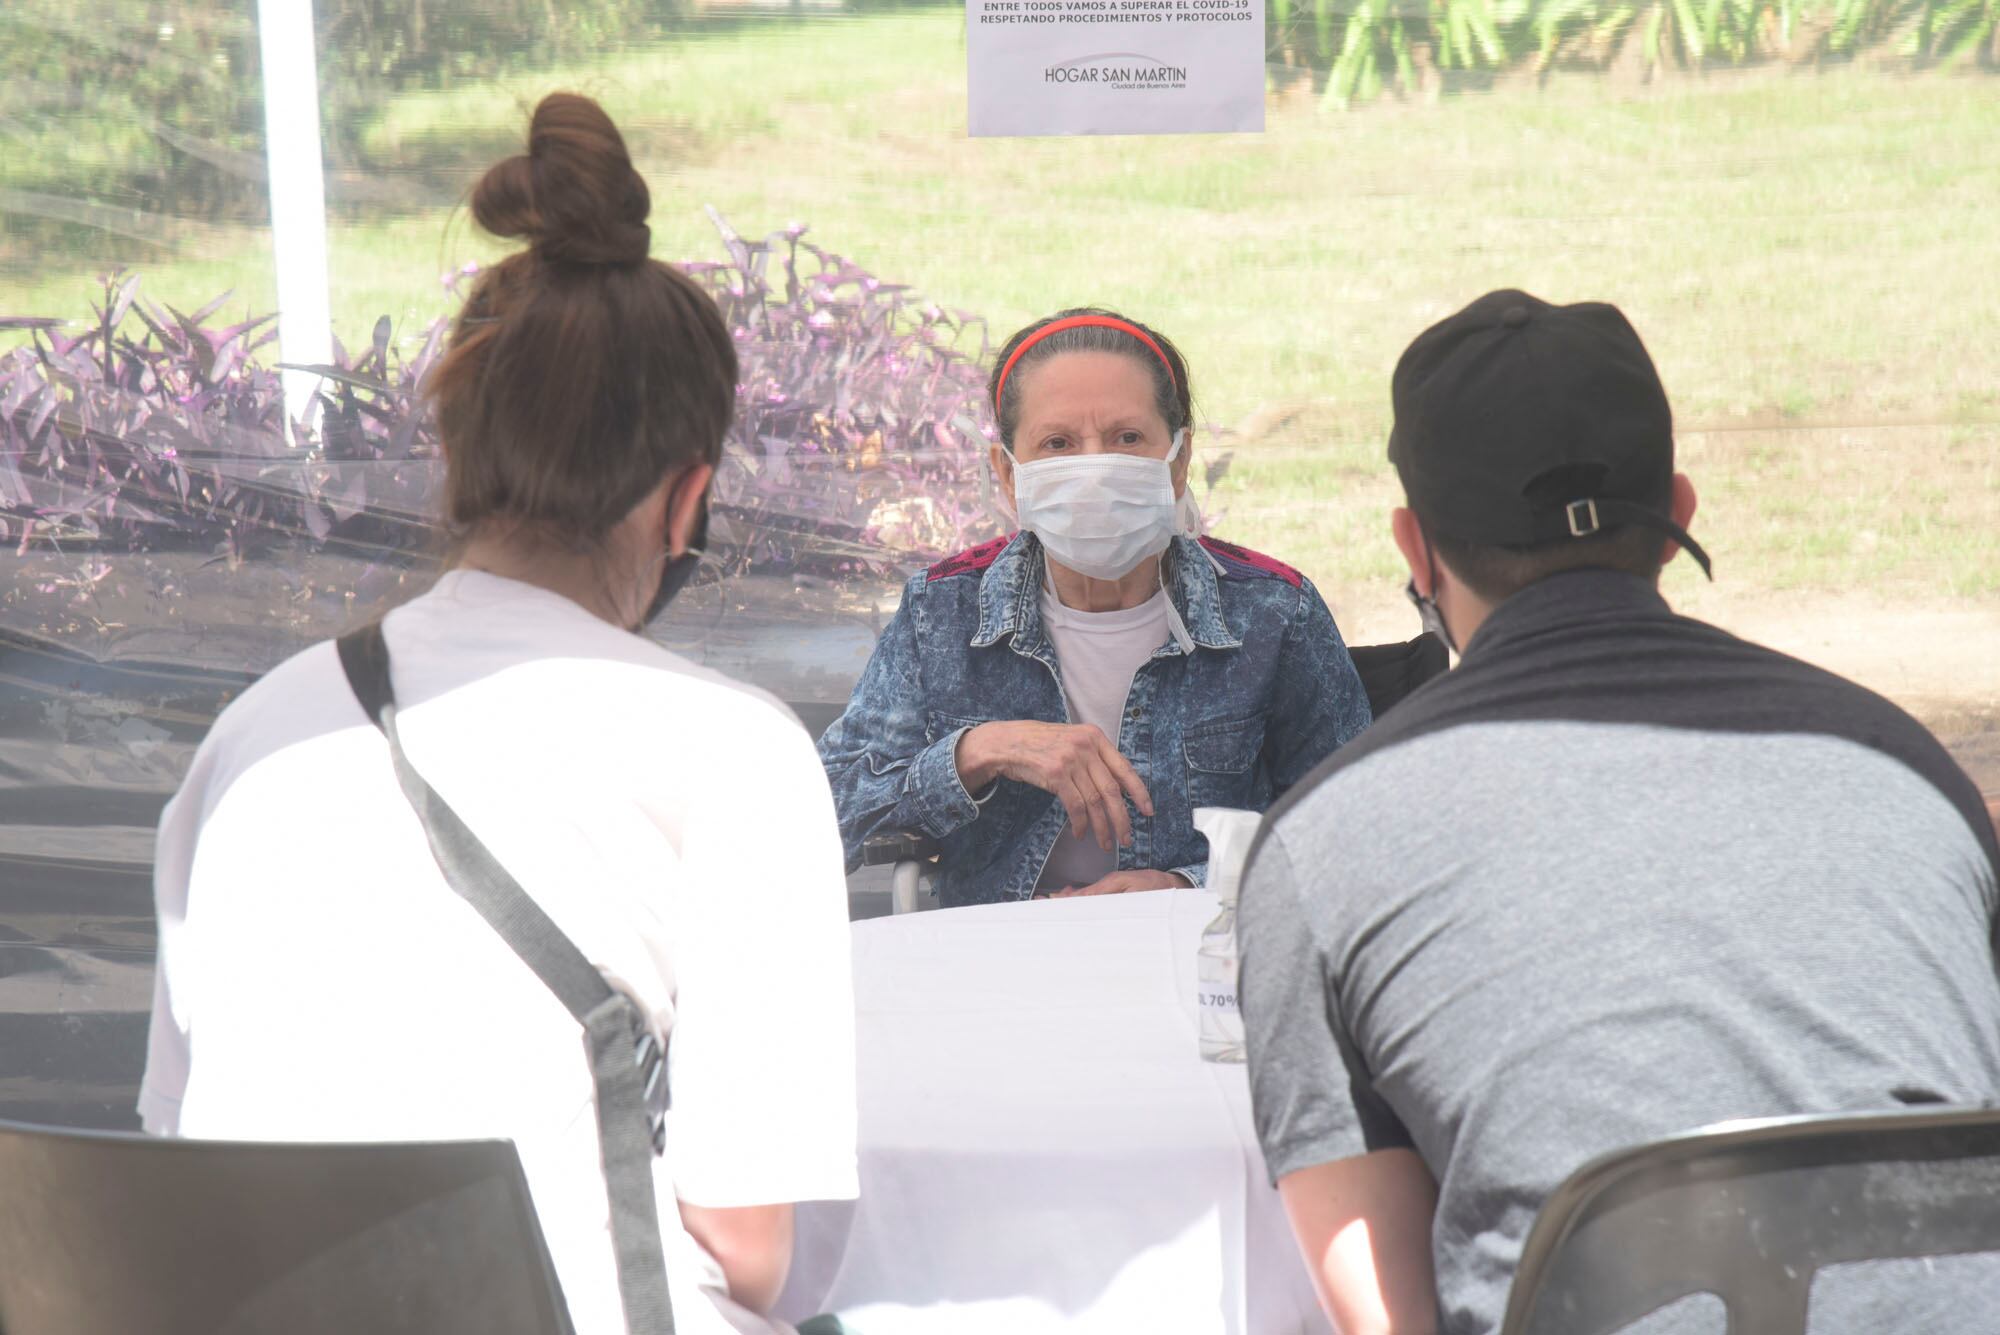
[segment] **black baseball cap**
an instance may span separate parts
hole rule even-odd
[[[1709,573],[1707,553],[1669,516],[1675,458],[1671,410],[1658,374],[1637,332],[1614,305],[1590,302],[1558,307],[1516,289],[1489,293],[1419,335],[1400,358],[1391,383],[1394,419],[1388,450],[1413,509],[1444,533],[1463,542],[1521,548],[1570,540],[1628,523],[1640,523],[1673,538]]]

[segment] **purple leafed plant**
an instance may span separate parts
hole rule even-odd
[[[411,530],[409,510],[364,517],[371,498],[358,462],[423,461],[435,453],[415,388],[442,345],[442,325],[432,329],[419,354],[403,359],[391,349],[389,320],[378,321],[370,347],[357,357],[338,349],[334,365],[314,369],[326,375],[310,423],[295,423],[288,438],[280,373],[256,355],[275,340],[272,315],[219,327],[208,324],[229,294],[189,315],[144,300],[137,276],[105,279],[104,299],[85,328],[49,319],[0,317],[0,330],[29,330],[31,342],[0,355],[0,538],[22,555],[39,546],[109,552],[210,550],[234,560],[294,540],[317,544],[339,534],[379,547],[384,522]]]
[[[441,464],[436,439],[418,387],[444,348],[447,322],[435,321],[405,354],[385,316],[359,354],[337,348],[333,365],[294,368],[319,377],[314,407],[301,422],[286,423],[280,369],[263,355],[275,339],[274,316],[211,325],[227,294],[188,316],[145,300],[137,277],[110,277],[88,323],[0,316],[0,331],[27,331],[28,343],[0,355],[0,542],[17,551],[210,552],[234,562],[282,548],[306,556],[329,545],[372,563],[404,563],[437,550],[433,503]],[[984,325],[976,317],[944,311],[803,240],[803,226],[747,243],[711,210],[728,258],[684,267],[714,295],[736,337],[741,368],[737,417],[716,482],[717,543],[727,571],[809,572],[827,576],[892,574],[970,544],[994,531],[982,498]]]
[[[717,514],[729,521],[741,564],[837,573],[905,569],[967,547],[997,531],[980,485],[988,441],[983,401],[988,343],[984,319],[919,300],[906,287],[879,279],[853,262],[803,240],[806,229],[798,224],[754,242],[743,240],[714,209],[709,210],[729,258],[684,266],[716,299],[737,341],[740,370],[736,420],[716,485]]]

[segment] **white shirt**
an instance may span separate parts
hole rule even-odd
[[[1164,589],[1136,608],[1092,613],[1069,608],[1045,587],[1041,596],[1042,621],[1056,653],[1071,723],[1095,725],[1116,747],[1125,703],[1134,674],[1169,638],[1168,602]],[[1093,838],[1079,837],[1068,827],[1059,837],[1036,886],[1041,891],[1091,885],[1116,869],[1116,854],[1102,850]]]
[[[414,765],[587,956],[640,1002],[667,1040],[673,1105],[655,1178],[675,1315],[684,1335],[784,1330],[728,1301],[718,1265],[680,1227],[676,1199],[718,1208],[856,1196],[853,1001],[842,861],[831,798],[811,740],[778,702],[615,628],[556,593],[478,572],[457,571],[384,621],[403,740]],[[329,642],[284,662],[223,712],[161,820],[155,869],[160,959],[140,1113],[149,1132],[203,1138],[356,1141],[505,1137],[514,1140],[578,1335],[624,1332],[582,1029],[535,975],[443,879],[392,771],[386,743],[355,701]]]

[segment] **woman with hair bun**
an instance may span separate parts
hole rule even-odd
[[[1187,493],[1193,402],[1188,363],[1164,334],[1105,309],[1074,308],[1025,326],[1002,347],[988,386],[998,433],[992,466],[1014,506],[1021,532],[952,557],[911,580],[842,717],[822,737],[819,750],[835,792],[850,868],[875,834],[922,834],[940,843],[937,896],[946,905],[1079,893],[1117,893],[1204,884],[1208,852],[1190,814],[1202,805],[1262,810],[1371,720],[1363,685],[1325,604],[1309,581],[1284,563],[1200,534]]]
[[[808,737],[782,705],[632,634],[685,580],[700,552],[709,482],[733,411],[736,362],[731,335],[709,297],[681,272],[649,258],[649,194],[610,118],[590,99],[558,93],[536,107],[526,150],[487,171],[470,204],[483,229],[526,246],[480,274],[429,389],[447,458],[443,513],[455,556],[433,589],[356,635],[312,647],[277,668],[223,712],[161,820],[156,875],[160,967],[140,1113],[150,1132],[203,1138],[342,1141],[509,1138],[516,1146],[578,1335],[626,1331],[621,1284],[654,1264],[614,1248],[612,1201],[622,1180],[656,1216],[673,1314],[683,1335],[784,1330],[767,1313],[790,1265],[792,1202],[855,1195],[852,999],[841,855],[827,785]],[[600,1162],[628,1132],[598,1097],[583,1029],[426,840],[442,818],[433,803],[421,819],[398,781],[403,759],[602,979],[646,1077],[669,1076],[635,1090],[630,1135],[655,1137],[650,1166],[608,1178]],[[384,655],[391,711],[359,703],[366,654]]]

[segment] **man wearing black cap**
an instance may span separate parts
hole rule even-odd
[[[1889,702],[1838,678],[1670,612],[1656,589],[1659,567],[1679,550],[1710,564],[1688,532],[1696,495],[1674,466],[1671,412],[1645,347],[1619,311],[1603,303],[1559,307],[1507,290],[1491,294],[1421,334],[1395,369],[1390,453],[1409,501],[1392,520],[1426,622],[1462,651],[1461,667],[1415,694],[1295,788],[1269,815],[1241,892],[1242,1001],[1259,1138],[1329,1312],[1344,1332],[1497,1329],[1521,1245],[1543,1200],[1570,1171],[1600,1153],[1732,1118],[2000,1100],[2000,993],[1994,951],[2000,844],[1977,790],[1929,734]],[[1992,1309],[1941,1283],[1887,1298],[1864,1283],[1815,1287],[1815,1330],[1985,1331]],[[1661,1314],[1651,1334],[1720,1328],[1697,1309]]]

